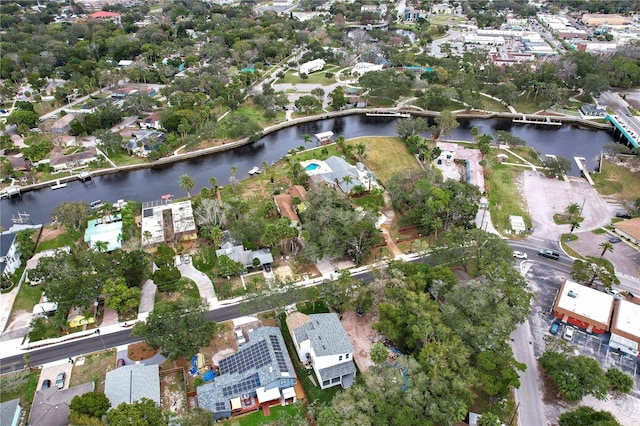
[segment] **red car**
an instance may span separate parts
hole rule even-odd
[[[125,366],[126,364],[125,360],[121,358],[117,360],[117,367]]]

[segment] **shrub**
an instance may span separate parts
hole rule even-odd
[[[634,381],[632,377],[624,373],[620,370],[616,368],[608,368],[606,375],[610,389],[615,392],[626,393],[630,393],[634,385]]]

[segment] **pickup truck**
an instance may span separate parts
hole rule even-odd
[[[538,255],[541,256],[551,259],[556,260],[558,260],[560,256],[560,254],[554,251],[547,249],[543,249],[538,252]]]

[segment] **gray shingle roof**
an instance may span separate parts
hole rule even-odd
[[[29,417],[28,425],[39,426],[39,425],[56,426],[63,426],[68,424],[68,417],[70,412],[69,405],[74,396],[79,396],[94,390],[94,383],[91,382],[76,386],[67,389],[59,390],[54,386],[47,389],[37,391],[35,395]]]
[[[160,403],[160,386],[159,369],[158,365],[151,365],[135,364],[120,367],[107,373],[105,381],[105,394],[111,402],[111,407],[117,407],[121,402],[130,403],[145,398],[151,399],[159,405]]]
[[[309,339],[316,356],[326,356],[353,353],[354,349],[346,333],[339,320],[338,316],[334,313],[325,313],[323,314],[315,314],[309,315],[311,321],[294,330],[293,331],[299,343]]]
[[[214,382],[197,387],[198,401],[200,406],[214,413],[231,410],[229,401],[233,398],[246,394],[255,395],[256,388],[266,386],[275,381],[283,379],[295,379],[296,375],[283,338],[280,329],[276,327],[261,327],[249,333],[249,342],[240,347],[238,352],[226,358],[220,362],[220,376],[216,377]],[[283,387],[290,387],[290,383]]]
[[[353,376],[355,374],[356,370],[353,360],[350,359],[342,363],[325,368],[319,370],[320,377],[322,381],[326,380],[330,380],[337,377],[341,377],[347,375]]]
[[[17,410],[20,410],[19,403],[20,399],[16,399],[0,403],[0,424],[4,426],[5,425],[9,426],[13,425],[13,421]]]

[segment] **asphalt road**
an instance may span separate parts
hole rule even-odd
[[[527,366],[526,370],[520,373],[520,386],[516,391],[516,395],[519,424],[526,425],[545,425],[545,420],[542,410],[542,403],[538,385],[537,362],[533,352],[531,330],[528,321],[524,321],[511,335],[511,344],[515,359]]]

